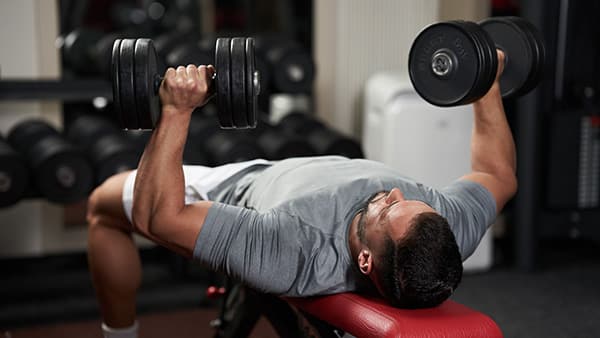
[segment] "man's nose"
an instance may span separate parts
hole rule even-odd
[[[387,204],[392,203],[398,201],[404,200],[404,197],[401,191],[397,188],[392,188],[386,198],[386,202]]]

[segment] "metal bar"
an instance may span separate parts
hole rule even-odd
[[[112,101],[112,86],[109,81],[101,80],[4,80],[0,80],[0,100],[57,100],[65,102],[88,101],[98,98],[104,98],[109,101]]]

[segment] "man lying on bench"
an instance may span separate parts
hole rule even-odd
[[[348,292],[379,294],[394,306],[406,308],[424,308],[438,306],[451,295],[462,278],[462,263],[474,250],[490,224],[516,190],[514,142],[505,116],[497,79],[487,94],[473,105],[475,121],[472,136],[472,171],[443,189],[437,190],[415,181],[382,164],[371,161],[332,156],[289,159],[275,162],[259,160],[216,167],[182,166],[182,155],[192,110],[205,102],[214,68],[190,66],[167,70],[160,92],[162,107],[161,118],[146,147],[137,171],[119,174],[109,179],[92,193],[88,208],[89,234],[89,265],[101,310],[105,335],[137,333],[135,298],[141,279],[141,263],[130,233],[136,232],[171,250],[201,262],[260,292],[287,297],[301,297]],[[499,61],[498,75],[502,72],[503,60]],[[444,163],[439,163],[439,170],[444,170]],[[411,147],[409,143],[397,147]]]

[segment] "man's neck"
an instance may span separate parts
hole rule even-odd
[[[352,220],[348,230],[348,243],[351,257],[355,267],[356,267],[358,263],[357,259],[360,249],[360,241],[357,234],[358,223],[359,223],[361,212],[355,214]]]

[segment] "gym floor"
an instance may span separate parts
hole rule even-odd
[[[600,244],[581,241],[561,242],[544,241],[541,246],[538,268],[535,272],[522,272],[504,263],[505,259],[497,254],[496,265],[489,272],[466,275],[453,299],[489,315],[497,322],[506,337],[599,337],[600,329],[597,323],[600,305]],[[0,268],[5,272],[0,284],[0,336],[16,338],[35,337],[101,337],[99,329],[100,321],[85,264],[85,257],[80,254],[31,260],[0,260]],[[141,337],[207,337],[213,334],[208,322],[217,317],[216,303],[206,300],[203,295],[210,275],[196,267],[185,266],[186,273],[181,273],[181,262],[159,248],[143,251],[144,267],[144,282],[139,297]],[[266,320],[261,319],[250,337],[276,337],[275,333]]]

